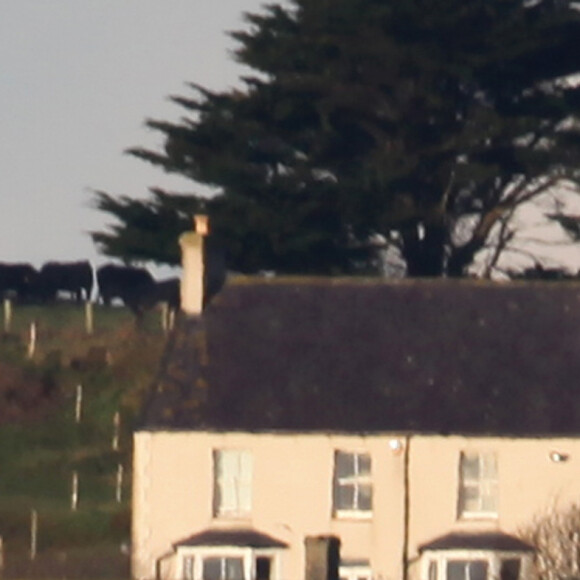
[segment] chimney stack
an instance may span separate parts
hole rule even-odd
[[[181,307],[184,313],[189,316],[201,315],[204,298],[204,239],[209,233],[208,215],[194,215],[194,231],[182,234],[179,239],[181,250],[183,270],[180,289],[181,295]]]

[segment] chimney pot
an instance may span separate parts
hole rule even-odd
[[[207,215],[198,214],[194,216],[194,231],[200,235],[207,236],[209,232],[209,223]]]

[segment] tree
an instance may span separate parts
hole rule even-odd
[[[536,564],[539,580],[569,580],[580,577],[580,504],[573,503],[565,508],[551,509],[545,514],[537,515],[530,525],[520,531],[520,536],[536,548]]]
[[[213,200],[193,195],[188,209],[205,208],[225,242],[232,267],[243,271],[316,272],[327,273],[379,270],[378,250],[396,245],[410,276],[464,276],[478,252],[492,245],[487,273],[514,236],[510,221],[516,210],[565,179],[576,185],[580,138],[575,121],[580,103],[580,87],[568,78],[580,70],[580,53],[577,49],[580,16],[567,0],[473,0],[467,3],[456,0],[292,0],[286,5],[271,4],[258,14],[246,14],[249,29],[232,33],[238,42],[237,59],[256,72],[243,80],[243,88],[217,93],[192,84],[195,95],[171,97],[187,114],[179,123],[149,120],[146,125],[164,135],[164,150],[129,149],[129,153],[169,171],[221,190]],[[124,241],[152,231],[133,221],[134,211],[157,214],[159,195],[135,205],[126,198],[98,197],[96,206],[121,220],[112,232],[94,234],[95,242],[109,255],[131,256],[132,247]],[[184,199],[163,198],[164,206],[183,222]],[[157,253],[152,259],[170,260]]]

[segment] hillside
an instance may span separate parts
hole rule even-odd
[[[122,577],[128,573],[128,545],[130,532],[131,432],[142,395],[154,375],[166,338],[158,311],[151,311],[138,328],[130,312],[123,308],[94,306],[91,332],[87,332],[85,307],[72,304],[60,303],[44,307],[26,306],[14,307],[8,320],[6,309],[1,315],[2,331],[0,341],[0,534],[4,542],[4,577]],[[31,333],[36,335],[33,348],[30,341]]]

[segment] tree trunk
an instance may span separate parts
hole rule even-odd
[[[447,237],[447,231],[443,226],[430,224],[429,225],[419,224],[401,231],[403,241],[402,254],[407,265],[407,277],[442,277],[445,272],[445,244]]]

